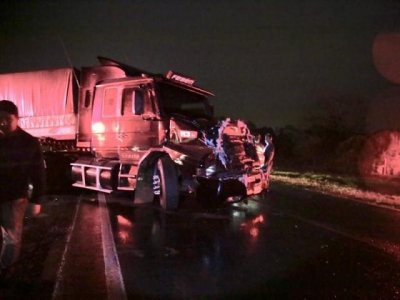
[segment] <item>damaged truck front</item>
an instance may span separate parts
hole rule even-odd
[[[59,165],[56,160],[67,157],[71,162],[71,180],[74,186],[109,193],[115,191],[135,191],[135,203],[158,202],[165,209],[176,209],[179,205],[180,195],[187,193],[196,195],[201,202],[212,205],[227,201],[237,201],[246,196],[260,193],[268,186],[267,178],[260,167],[261,161],[256,152],[254,138],[246,124],[239,120],[226,119],[218,121],[214,119],[212,107],[207,99],[214,94],[196,86],[193,79],[173,72],[164,75],[154,74],[105,58],[99,58],[101,65],[82,68],[80,72],[79,88],[75,94],[74,70],[68,69],[0,75],[0,96],[16,103],[26,115],[21,117],[20,126],[39,138],[53,165]]]
[[[216,205],[226,201],[231,202],[240,200],[247,196],[260,193],[266,188],[268,184],[266,175],[261,168],[261,161],[255,149],[254,137],[245,123],[239,120],[228,119],[216,121],[210,115],[208,119],[185,118],[187,123],[192,124],[185,127],[184,132],[180,131],[181,141],[178,143],[172,139],[164,145],[176,163],[180,165],[187,183],[182,182],[187,191],[194,191],[199,201],[208,205]],[[183,121],[181,117],[172,119],[172,123]],[[181,136],[187,136],[184,140]]]

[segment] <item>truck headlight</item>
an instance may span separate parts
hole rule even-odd
[[[216,171],[216,166],[214,165],[210,165],[212,166],[207,167],[205,172],[206,176],[210,176],[214,174]]]

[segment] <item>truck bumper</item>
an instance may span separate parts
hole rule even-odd
[[[260,172],[250,174],[218,174],[217,176],[209,177],[196,177],[199,184],[198,189],[200,193],[203,197],[208,195],[211,198],[216,198],[220,202],[232,202],[239,201],[244,198],[244,197],[261,193],[266,187],[266,181],[264,173]]]

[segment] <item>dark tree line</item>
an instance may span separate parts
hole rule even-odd
[[[319,108],[308,119],[308,125],[303,128],[288,126],[273,129],[268,126],[254,130],[259,133],[272,132],[274,138],[276,150],[275,158],[276,166],[282,169],[298,170],[337,173],[353,175],[379,173],[382,168],[383,161],[394,161],[398,158],[393,158],[395,152],[392,140],[396,141],[398,131],[392,130],[371,134],[366,132],[365,120],[367,100],[356,96],[349,96],[325,95],[318,98]],[[396,167],[389,166],[389,173],[396,175]],[[398,160],[400,161],[400,149],[397,148],[399,156]]]
[[[285,169],[291,169],[337,173],[355,174],[358,173],[358,159],[362,151],[365,140],[365,135],[351,135],[333,128],[317,126],[312,126],[305,129],[297,129],[292,126],[287,126],[282,128],[276,129],[275,135],[276,135],[275,143],[276,147],[276,162],[279,167]]]

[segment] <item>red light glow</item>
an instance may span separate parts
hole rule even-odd
[[[253,224],[264,223],[264,219],[263,215],[259,215],[259,216],[255,218],[252,222]]]
[[[244,230],[253,238],[257,238],[259,235],[259,226],[261,226],[261,224],[264,224],[265,220],[264,216],[260,214],[253,219],[251,220],[249,220],[241,224],[240,227]]]
[[[256,227],[252,227],[249,232],[252,237],[255,238],[257,237],[259,233],[259,229]]]
[[[382,76],[391,81],[398,84],[400,83],[400,78],[398,70],[400,69],[400,60],[398,59],[399,55],[400,47],[400,34],[396,32],[385,32],[377,35],[374,41],[373,46],[373,58],[375,66],[378,71]]]
[[[132,222],[128,219],[120,215],[117,215],[117,220],[119,225],[122,226],[123,226],[127,227],[132,228],[133,226]]]
[[[117,215],[118,229],[118,237],[123,244],[127,243],[130,239],[131,241],[131,230],[133,227],[133,223],[128,219],[120,215]]]
[[[101,122],[97,122],[92,125],[92,132],[96,134],[101,134],[105,132],[105,125]]]

